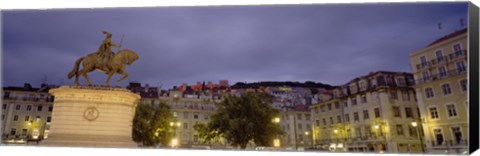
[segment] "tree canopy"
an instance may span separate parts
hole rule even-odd
[[[263,93],[246,92],[239,96],[231,95],[225,95],[224,100],[216,104],[217,109],[215,114],[212,115],[211,120],[207,125],[199,124],[194,127],[199,133],[200,138],[207,142],[217,137],[222,137],[228,141],[232,146],[240,146],[241,149],[245,149],[248,143],[252,141],[258,146],[273,146],[273,140],[278,137],[284,134],[279,125],[273,122],[274,118],[279,117],[279,110],[273,108],[272,105],[273,101],[272,97],[267,94]]]
[[[133,121],[132,137],[135,142],[139,142],[146,146],[154,146],[160,143],[162,146],[167,146],[169,142],[172,138],[173,134],[171,131],[171,127],[169,124],[173,117],[170,112],[170,108],[166,103],[161,102],[161,103],[157,105],[147,104],[138,104],[136,108],[136,112]]]

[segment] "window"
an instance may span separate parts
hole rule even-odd
[[[298,125],[298,129],[301,130],[302,128],[302,124],[300,122]]]
[[[210,115],[208,114],[210,113],[204,113],[204,119],[207,120],[208,120]]]
[[[354,112],[354,121],[359,121],[359,116],[358,112]]]
[[[40,121],[41,117],[40,116],[36,116],[36,120],[37,122]]]
[[[333,117],[329,117],[330,121],[330,124],[334,124],[334,122]]]
[[[322,119],[323,125],[324,125],[328,124],[326,123],[326,119],[324,118]]]
[[[468,80],[464,79],[460,81],[460,83],[462,91],[467,91],[467,81]]]
[[[38,106],[37,109],[37,111],[42,111],[43,106]]]
[[[297,114],[297,120],[302,120],[302,114]]]
[[[429,108],[430,114],[431,119],[435,119],[439,118],[437,108],[435,107],[431,107]]]
[[[14,117],[13,121],[18,121],[18,115],[14,115]]]
[[[434,131],[433,129],[436,142],[435,140],[436,145],[442,145],[444,140],[443,136],[442,131],[441,129],[434,129]]]
[[[405,78],[401,77],[403,78],[397,78],[398,87],[399,86],[406,86],[406,83]]]
[[[447,76],[447,72],[446,71],[445,66],[440,67],[438,69],[438,73],[440,77],[446,77]]]
[[[356,137],[361,137],[362,136],[361,133],[361,129],[362,128],[359,127],[355,128]]]
[[[318,107],[314,107],[314,110],[317,115],[318,113]]]
[[[348,102],[346,101],[344,101],[344,107],[348,107]]]
[[[310,114],[305,114],[305,120],[310,120],[311,116]]]
[[[357,104],[357,102],[356,97],[353,97],[351,100],[352,106],[358,105]]]
[[[347,122],[351,121],[349,119],[349,114],[345,114],[345,121]]]
[[[406,101],[410,100],[409,92],[405,90],[403,90],[401,91],[402,95],[402,100]]]
[[[49,115],[47,118],[47,122],[51,122],[51,117]]]
[[[434,93],[432,88],[426,88],[425,91],[426,97],[429,98],[433,98],[434,97]]]
[[[290,130],[290,126],[291,125],[287,124],[287,130]]]
[[[446,95],[450,95],[451,93],[451,89],[449,84],[444,84],[440,87],[442,87],[443,94]]]
[[[459,56],[462,55],[462,50],[460,44],[456,44],[453,46],[454,50],[455,56]]]
[[[29,121],[29,116],[25,116],[24,122],[25,121]]]
[[[405,107],[405,110],[406,118],[413,118],[413,115],[412,108],[408,107]]]
[[[341,123],[342,121],[341,120],[341,116],[339,115],[337,115],[337,123]]]
[[[466,67],[463,61],[458,62],[456,63],[457,69],[458,72],[461,73],[466,71]]]
[[[11,135],[15,135],[16,133],[16,128],[11,128],[10,136]]]
[[[397,91],[395,90],[391,90],[390,93],[390,98],[393,99],[398,99]]]
[[[363,113],[364,119],[369,119],[369,115],[368,110],[363,110]]]
[[[440,62],[444,60],[443,54],[441,50],[437,51],[436,52],[436,57],[438,62]]]
[[[378,108],[374,108],[375,118],[380,118],[380,109]]]
[[[430,80],[430,76],[428,72],[429,71],[424,71],[423,73],[422,71],[423,81],[427,81]]]
[[[409,127],[409,135],[412,137],[418,137],[417,132],[417,131],[416,127],[414,127],[411,125],[407,126]]]
[[[401,125],[396,125],[397,135],[404,135],[403,126]]]
[[[365,126],[364,130],[365,128],[365,134],[368,138],[369,137],[373,136],[373,133],[370,126]]]
[[[425,56],[421,56],[420,59],[421,65],[422,67],[427,66],[427,60]]]
[[[335,109],[339,109],[340,107],[340,106],[339,102],[335,102],[334,105],[335,103]]]
[[[449,118],[450,117],[454,117],[457,116],[457,112],[454,104],[449,104],[447,105],[446,105],[448,113]]]
[[[347,138],[352,138],[352,134],[350,129],[346,129],[347,134]]]
[[[394,117],[401,117],[401,115],[400,108],[398,107],[393,106],[395,107],[393,107]]]
[[[460,144],[462,142],[463,138],[462,133],[460,129],[460,127],[452,127],[451,129],[454,136],[455,142],[455,143]]]
[[[21,105],[17,104],[16,106],[16,110],[20,110],[21,109]]]
[[[29,130],[26,129],[22,129],[22,136],[26,136],[27,135],[27,131]]]
[[[195,143],[198,142],[198,135],[194,135],[193,138],[193,140]]]
[[[303,140],[303,136],[304,135],[300,134],[297,136],[299,137],[299,141],[302,142]]]
[[[53,111],[53,106],[49,106],[48,111],[51,112]]]
[[[7,107],[7,104],[2,104],[2,108],[4,111]]]
[[[306,129],[308,130],[312,129],[311,128],[310,124],[306,124]]]
[[[326,105],[328,106],[327,107],[329,111],[332,110],[332,104],[330,103]]]
[[[27,106],[26,110],[29,111],[31,111],[32,107],[32,105],[27,105]]]
[[[188,119],[188,112],[183,112],[184,119]]]
[[[365,82],[361,81],[363,82],[360,82],[360,90],[362,91],[366,90],[366,86]]]
[[[188,123],[183,123],[183,127],[184,129],[188,129]]]
[[[198,113],[196,111],[194,114],[194,119],[198,119]]]
[[[319,126],[320,125],[319,120],[316,120],[316,126]]]
[[[321,112],[325,112],[325,105],[322,105],[320,106]]]
[[[366,95],[362,95],[361,98],[361,102],[362,104],[367,103],[367,99]]]

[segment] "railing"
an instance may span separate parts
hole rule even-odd
[[[457,51],[449,54],[446,56],[441,57],[430,60],[431,61],[421,63],[416,65],[417,70],[423,69],[423,68],[427,67],[431,68],[430,67],[443,63],[446,63],[454,60],[458,58],[462,58],[467,56],[467,51],[465,50],[460,50],[462,51]]]
[[[468,146],[468,140],[451,140],[437,141],[433,140],[435,141],[427,141],[427,143],[431,145],[433,147],[443,147],[460,146]]]
[[[416,85],[417,85],[433,81],[447,78],[455,76],[462,74],[464,74],[468,71],[466,69],[462,69],[462,71],[457,70],[459,69],[455,69],[453,70],[447,71],[444,76],[439,74],[431,75],[430,77],[426,78],[419,79],[415,80]]]

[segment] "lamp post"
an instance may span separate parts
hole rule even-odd
[[[278,136],[278,134],[276,134],[276,139],[274,139],[274,147],[280,147],[280,140]],[[280,122],[280,118],[279,117],[275,117],[273,120],[273,121],[275,124],[279,124]]]
[[[413,122],[410,124],[414,127],[415,127],[418,137],[420,141],[421,145],[420,144],[422,151],[422,153],[425,153],[423,142],[423,140],[419,131],[419,127],[417,127],[417,122]]]
[[[374,125],[374,127],[377,131],[378,135],[384,137],[383,134],[382,128],[380,124],[382,123]],[[386,136],[385,138],[385,143],[384,145],[382,142],[382,149],[383,147],[382,151],[379,152],[381,153],[385,152],[387,148],[385,144],[386,144],[387,142]]]
[[[310,138],[311,139],[305,140],[308,141],[310,142],[310,147],[311,146],[313,146],[313,144],[311,144],[312,140],[311,142],[312,139],[308,136],[311,134],[307,131],[305,131],[305,134],[306,138]]]

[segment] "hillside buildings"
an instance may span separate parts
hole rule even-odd
[[[418,103],[422,117],[422,126],[425,133],[427,149],[431,153],[460,153],[468,150],[468,140],[469,136],[468,131],[468,102],[467,95],[468,89],[467,68],[467,29],[465,28],[440,38],[424,48],[410,54],[410,59],[416,84],[414,87],[417,94]]]

